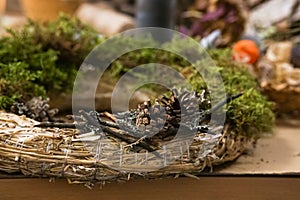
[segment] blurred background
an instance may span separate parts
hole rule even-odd
[[[202,38],[210,34],[216,30],[219,30],[222,37],[215,41],[217,46],[225,46],[232,43],[243,37],[250,37],[256,41],[275,32],[284,32],[294,36],[298,34],[299,30],[290,31],[298,26],[300,17],[299,0],[291,0],[287,1],[283,0],[167,0],[163,1],[155,0],[57,0],[50,1],[42,0],[10,0],[6,1],[5,18],[3,24],[10,27],[19,25],[23,22],[21,17],[22,15],[36,20],[46,21],[56,18],[59,12],[63,12],[76,15],[83,21],[90,24],[101,33],[107,35],[112,35],[116,33],[133,27],[156,26],[175,29],[192,36],[197,36]],[[5,0],[1,0],[1,6],[5,6]]]

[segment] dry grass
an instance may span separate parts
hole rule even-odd
[[[182,175],[194,177],[206,168],[221,164],[228,161],[232,161],[242,154],[246,146],[252,141],[241,135],[237,135],[231,134],[227,125],[222,131],[222,134],[213,136],[199,133],[194,138],[192,142],[182,154],[171,162],[169,162],[168,157],[172,157],[169,152],[160,151],[161,159],[157,159],[157,155],[144,150],[142,154],[131,151],[132,144],[127,144],[115,138],[109,137],[99,140],[100,135],[93,132],[80,134],[77,129],[65,128],[44,128],[34,127],[38,122],[22,116],[0,112],[0,170],[8,173],[19,172],[29,176],[48,177],[62,177],[67,179],[71,183],[93,183],[117,180],[128,180],[130,177],[141,176],[149,178],[155,178],[168,175],[178,176]],[[157,169],[153,170],[154,165],[162,166]]]

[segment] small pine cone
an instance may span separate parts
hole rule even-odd
[[[159,99],[155,99],[154,105],[153,106],[149,100],[139,105],[137,109],[130,111],[130,115],[135,117],[131,118],[132,123],[128,123],[128,118],[126,119],[127,114],[123,114],[115,117],[119,118],[118,119],[118,123],[134,129],[133,125],[131,124],[135,124],[135,129],[142,130],[146,130],[147,133],[152,132],[154,136],[162,139],[171,136],[175,136],[182,120],[182,117],[185,117],[185,121],[193,121],[195,111],[199,111],[199,98],[201,97],[195,93],[192,93],[185,91],[178,96],[178,91],[174,89],[170,98],[163,96]],[[203,98],[200,101],[203,102]]]
[[[44,99],[41,97],[35,97],[25,103],[19,102],[14,103],[12,107],[11,106],[11,111],[16,114],[21,115],[25,115],[30,118],[34,119],[38,121],[51,121],[54,115],[56,115],[58,113],[58,109],[50,109],[49,100],[49,98]]]

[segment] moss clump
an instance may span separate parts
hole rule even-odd
[[[42,24],[30,20],[19,30],[8,30],[8,36],[0,38],[0,71],[1,77],[0,82],[0,109],[9,109],[13,102],[18,101],[27,101],[34,96],[55,94],[63,92],[71,91],[77,70],[86,56],[92,49],[96,45],[100,43],[102,39],[99,38],[97,32],[82,23],[78,19],[68,17],[64,15],[60,15],[58,19],[52,22]]]
[[[247,135],[249,137],[259,137],[262,133],[271,132],[275,119],[273,111],[273,103],[269,102],[259,91],[256,80],[251,76],[246,68],[237,64],[231,60],[231,52],[227,49],[219,49],[208,52],[209,53],[216,65],[218,71],[222,76],[225,88],[227,94],[238,94],[242,92],[244,93],[241,97],[233,101],[227,105],[226,110],[227,115],[226,122],[231,125],[232,133]],[[191,64],[181,57],[175,54],[161,50],[153,49],[142,49],[122,56],[110,67],[111,73],[118,77],[132,68],[141,64],[155,62],[170,66],[179,71],[187,78],[196,91],[200,91],[207,88],[206,84],[199,74]],[[162,79],[168,79],[168,74],[161,74]],[[211,105],[203,105],[202,109],[207,109]],[[185,49],[181,49],[181,51],[189,51],[188,47]],[[203,73],[211,73],[209,69],[208,71]],[[169,44],[172,48],[177,48],[173,46]],[[208,91],[205,95],[209,95]]]
[[[12,105],[16,100],[21,99],[29,99],[37,95],[45,95],[45,89],[39,85],[34,83],[37,78],[37,74],[31,73],[28,69],[28,64],[21,62],[16,62],[8,64],[0,64],[0,102],[1,108],[6,108]]]
[[[227,124],[231,125],[232,134],[244,134],[249,137],[258,137],[263,133],[271,132],[275,122],[275,116],[273,110],[274,104],[266,99],[266,97],[261,94],[258,88],[256,80],[251,76],[246,67],[243,66],[236,63],[231,60],[231,53],[229,49],[218,49],[209,51],[209,55],[211,56],[217,67],[216,69],[220,74],[223,80],[225,90],[228,95],[243,93],[242,96],[227,104],[225,111],[226,111],[226,120]],[[181,71],[188,79],[193,88],[197,91],[207,90],[207,86],[203,79],[201,79],[201,75],[191,66],[186,66]],[[210,105],[202,105],[204,110],[210,108]],[[205,71],[207,77],[209,77],[209,73],[213,72],[210,70]],[[204,94],[210,99],[208,92]]]
[[[232,127],[231,129],[234,133],[239,134],[243,133],[250,137],[259,137],[261,133],[271,132],[275,122],[275,116],[273,111],[274,103],[267,101],[266,97],[262,95],[258,89],[256,80],[251,76],[246,68],[237,64],[230,59],[231,55],[230,50],[226,49],[220,49],[218,50],[214,50],[209,52],[210,55],[215,62],[223,79],[224,84],[227,94],[236,94],[241,92],[245,93],[241,97],[227,104],[226,110],[227,116],[226,120]],[[190,77],[192,84],[197,87],[203,87],[203,82],[195,79],[195,74],[192,74]]]

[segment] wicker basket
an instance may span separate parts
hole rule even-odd
[[[259,78],[260,86],[263,94],[268,97],[269,100],[275,102],[275,108],[278,113],[292,113],[300,111],[300,68],[297,67],[291,62],[293,43],[291,40],[282,41],[278,41],[266,40],[264,44],[268,47],[265,56],[262,57],[255,68],[257,68],[253,71],[257,71],[255,76]]]
[[[43,21],[47,21],[54,20],[58,15],[61,12],[72,15],[76,10],[79,7],[80,3],[84,0],[21,0],[21,4],[23,8],[24,14],[28,17],[34,20]]]
[[[22,173],[29,176],[48,177],[62,177],[73,183],[82,183],[91,184],[114,180],[128,180],[130,177],[139,176],[155,178],[167,175],[181,175],[192,176],[198,174],[207,167],[221,164],[228,161],[232,161],[242,154],[247,144],[251,143],[250,139],[243,136],[230,134],[228,127],[224,128],[222,136],[217,138],[212,144],[199,140],[200,135],[196,135],[192,143],[184,154],[174,162],[164,167],[154,171],[143,171],[146,166],[141,164],[141,169],[138,164],[134,173],[114,169],[108,166],[106,162],[115,162],[112,160],[108,161],[97,158],[89,152],[82,141],[87,139],[85,136],[79,135],[77,129],[65,128],[45,128],[33,127],[37,122],[28,118],[2,112],[0,112],[0,170],[9,173]],[[204,158],[199,156],[203,147],[204,143],[208,144],[211,148],[208,153]],[[139,158],[140,163],[151,162],[150,152],[148,158]],[[126,158],[132,154],[123,153],[122,157],[125,163]],[[93,137],[90,133],[88,137]]]
[[[269,84],[265,85],[262,89],[263,94],[267,96],[269,100],[275,102],[275,109],[280,113],[285,113],[300,112],[300,86],[296,87],[297,86],[291,86],[287,84],[283,83],[285,84]]]

